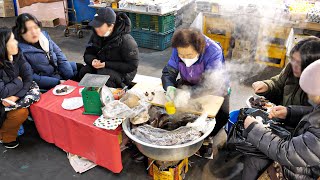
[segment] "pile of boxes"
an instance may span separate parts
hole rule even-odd
[[[12,0],[0,0],[0,17],[11,17],[15,16],[15,13],[14,4]]]
[[[199,12],[215,13],[219,13],[220,9],[220,5],[216,3],[210,2],[206,0],[197,0],[196,3],[196,11]]]
[[[177,1],[167,1],[162,3],[152,4],[150,2],[150,5],[147,1],[142,3],[137,1],[137,3],[134,3],[136,2],[132,0],[130,1],[122,0],[118,2],[119,9],[123,9],[123,10],[135,12],[160,14],[166,14],[174,11],[177,9],[177,5],[178,5]]]

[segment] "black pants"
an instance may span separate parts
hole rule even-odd
[[[81,80],[79,76],[79,74],[81,70],[84,66],[84,65],[80,63],[76,63],[77,70],[77,74],[70,80],[73,80],[77,82],[79,82]]]
[[[109,75],[110,77],[106,84],[106,86],[116,88],[123,88],[125,85],[122,80],[123,79],[121,74],[118,72],[114,70],[107,68],[96,69],[91,66],[87,65],[80,70],[79,74],[79,78],[82,79],[85,75],[86,73],[95,74],[105,75]]]
[[[229,100],[230,96],[228,95],[224,97],[224,101],[222,105],[215,118],[216,119],[216,123],[215,127],[211,133],[210,136],[215,136],[219,131],[227,122],[229,118],[229,108],[230,110],[229,104]]]
[[[253,156],[245,156],[244,163],[243,173],[242,176],[242,180],[256,180],[270,165],[273,161],[269,159],[264,159]]]

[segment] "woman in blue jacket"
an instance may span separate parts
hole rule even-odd
[[[229,113],[229,80],[226,72],[223,51],[219,44],[213,41],[204,35],[199,31],[195,29],[180,29],[175,32],[172,38],[172,42],[173,52],[167,64],[162,71],[162,84],[167,93],[167,99],[173,100],[175,95],[175,89],[184,86],[188,86],[192,91],[192,93],[196,95],[207,94],[223,96],[225,100],[220,110],[216,116],[216,125],[210,136],[212,137],[216,135],[219,131],[227,122]],[[210,150],[204,151],[204,156],[211,157]],[[181,79],[177,79],[179,74]],[[200,149],[200,155],[203,153]]]
[[[40,89],[48,90],[57,85],[69,79],[73,79],[77,77],[77,64],[74,62],[69,62],[66,57],[58,46],[54,43],[50,37],[47,32],[41,31],[41,24],[33,15],[26,13],[19,15],[16,21],[16,24],[13,28],[16,37],[19,42],[19,46],[25,58],[30,64],[33,70],[33,80],[39,85]]]
[[[25,96],[29,90],[32,83],[32,70],[30,66],[23,58],[18,52],[18,42],[14,38],[14,36],[10,29],[4,28],[0,28],[0,96],[1,100],[0,107],[0,140],[6,148],[14,148],[18,146],[17,135],[19,129],[22,123],[27,119],[28,113],[28,109],[24,108],[13,110],[6,112],[4,111],[4,107],[8,107],[12,105],[9,103],[14,103]]]

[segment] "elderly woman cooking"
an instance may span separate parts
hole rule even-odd
[[[210,136],[215,136],[226,123],[228,119],[229,109],[229,102],[228,87],[229,89],[228,79],[225,75],[225,65],[223,51],[219,44],[208,38],[199,31],[195,29],[179,29],[173,34],[172,43],[173,51],[171,57],[162,72],[162,84],[167,93],[167,99],[175,99],[176,89],[185,86],[189,87],[192,91],[193,94],[201,90],[206,89],[203,85],[210,80],[210,74],[219,74],[220,80],[211,83],[220,82],[219,89],[223,89],[216,95],[224,96],[225,100],[221,108],[216,117],[216,126]],[[215,93],[212,91],[206,92],[210,94]],[[211,156],[210,153],[204,156]],[[180,73],[180,79],[177,78]]]

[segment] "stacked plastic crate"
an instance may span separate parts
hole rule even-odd
[[[173,35],[175,26],[175,15],[171,14],[161,16],[155,15],[151,15],[135,13],[128,13],[131,20],[132,28],[131,34],[136,41],[139,47],[141,47],[158,50],[163,50],[171,46],[171,39]]]
[[[257,49],[255,58],[257,62],[265,64],[269,66],[279,67],[280,68],[284,67],[286,58],[287,46],[287,40],[290,33],[291,28],[289,26],[287,27],[282,24],[275,24],[269,23],[260,26],[260,32],[259,30]]]
[[[233,26],[231,21],[227,19],[223,18],[219,16],[215,16],[209,15],[204,14],[203,19],[203,33],[208,37],[215,41],[220,43],[220,44],[223,49],[225,57],[226,55],[227,57],[230,45],[231,35],[233,30]]]

